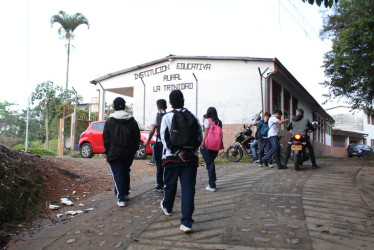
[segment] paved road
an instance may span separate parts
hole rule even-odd
[[[115,204],[112,192],[102,193],[93,199],[98,201],[92,205],[96,208],[93,212],[80,215],[64,224],[56,226],[26,241],[20,241],[11,248],[18,249],[90,249],[94,248],[109,249],[116,248],[125,249],[276,249],[374,249],[374,182],[373,178],[374,168],[364,161],[327,159],[319,162],[321,169],[311,170],[308,163],[302,171],[261,168],[247,163],[223,164],[217,166],[218,172],[217,192],[210,192],[203,190],[207,183],[206,171],[203,167],[199,168],[194,217],[193,233],[185,234],[179,230],[180,221],[180,197],[178,196],[172,216],[164,216],[159,207],[161,195],[151,190],[153,179],[147,179],[133,185],[134,193],[127,207],[119,209]]]

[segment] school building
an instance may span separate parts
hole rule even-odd
[[[169,93],[176,88],[182,90],[185,98],[185,106],[200,119],[210,106],[216,107],[219,117],[223,123],[225,149],[234,142],[235,134],[243,129],[243,124],[249,124],[256,113],[260,113],[264,110],[272,113],[277,109],[281,109],[284,113],[282,119],[292,118],[297,108],[304,109],[306,118],[320,122],[318,128],[311,136],[316,155],[331,155],[332,140],[331,135],[331,129],[335,120],[323,109],[311,95],[280,62],[277,58],[227,57],[193,56],[179,56],[171,55],[166,57],[105,75],[89,82],[101,88],[100,119],[103,118],[106,92],[110,92],[129,97],[133,97],[133,113],[136,120],[149,127],[152,118],[156,112],[156,101],[161,98],[168,100]],[[285,147],[290,137],[290,133],[285,130],[286,126],[282,125],[281,135],[284,136],[281,141]]]

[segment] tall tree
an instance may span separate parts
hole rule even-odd
[[[72,15],[70,15],[63,11],[58,11],[60,12],[56,15],[52,16],[51,21],[51,25],[52,27],[54,23],[58,23],[62,26],[58,29],[58,32],[62,39],[66,39],[68,41],[67,48],[67,61],[66,82],[66,90],[68,90],[69,66],[70,56],[71,41],[74,37],[73,33],[78,26],[82,24],[86,24],[89,29],[89,24],[88,20],[85,16],[80,13],[76,13]]]
[[[373,100],[374,98],[374,7],[373,0],[340,0],[337,5],[333,8],[333,13],[324,20],[324,25],[320,35],[324,38],[330,38],[332,41],[332,49],[324,55],[324,65],[325,73],[329,80],[321,83],[328,88],[328,94],[324,95],[330,100],[343,97],[347,98],[349,103],[353,109],[358,109],[373,110],[374,106]]]

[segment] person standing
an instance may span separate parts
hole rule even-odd
[[[171,216],[177,189],[178,177],[180,180],[182,194],[181,207],[182,216],[180,230],[186,233],[191,232],[191,228],[194,221],[192,217],[194,210],[194,202],[195,190],[198,162],[198,149],[201,145],[202,137],[199,121],[191,112],[184,108],[184,98],[183,93],[179,90],[173,90],[169,96],[170,103],[173,109],[164,116],[162,120],[160,130],[162,143],[164,148],[163,153],[164,179],[164,191],[163,198],[160,203],[161,208],[166,216]]]
[[[216,109],[213,107],[209,107],[206,114],[206,119],[204,119],[204,126],[203,124],[204,131],[203,142],[201,146],[200,151],[203,156],[206,166],[208,173],[209,180],[209,184],[205,189],[208,191],[212,191],[212,192],[216,191],[216,179],[217,181],[214,161],[218,155],[218,151],[209,149],[206,146],[206,140],[209,134],[210,129],[214,124],[218,125],[221,129],[222,131],[222,122],[218,119],[218,115]],[[222,137],[220,139],[221,149],[223,148]]]
[[[163,116],[166,114],[167,104],[165,99],[159,99],[156,103],[158,112],[154,117],[151,125],[151,129],[147,140],[144,144],[145,148],[149,143],[155,132],[157,132],[156,139],[156,141],[153,147],[153,152],[157,168],[156,179],[157,187],[156,185],[155,190],[158,192],[163,192],[164,184],[163,177],[162,156],[163,146],[160,135],[160,127]]]
[[[258,145],[258,139],[256,135],[257,133],[258,127],[258,123],[261,119],[261,116],[259,114],[255,114],[254,116],[254,120],[253,118],[252,123],[249,124],[250,127],[254,127],[255,129],[254,131],[255,135],[255,139],[252,143],[250,147],[253,159],[253,162],[251,163],[255,163],[259,162],[259,157],[258,157],[256,148]]]
[[[263,159],[264,162],[268,162],[271,157],[275,154],[275,160],[279,169],[286,169],[287,167],[281,164],[280,157],[280,145],[278,136],[279,132],[279,128],[281,124],[288,122],[288,119],[284,120],[280,120],[280,119],[282,115],[282,111],[278,109],[275,112],[269,119],[268,123],[269,129],[268,134],[269,140],[271,147],[269,151],[268,151]]]
[[[266,153],[270,151],[271,147],[268,136],[268,129],[269,131],[268,121],[271,115],[269,112],[265,112],[264,117],[265,118],[259,121],[258,120],[257,127],[256,138],[258,138],[258,148],[259,152],[258,153],[259,163],[259,167],[263,167],[263,158],[265,150],[267,152]],[[267,166],[271,168],[273,168],[272,162],[272,158],[269,158]]]
[[[103,133],[103,139],[106,157],[110,167],[115,186],[115,192],[117,199],[117,205],[121,207],[125,207],[127,202],[130,189],[130,168],[133,162],[134,156],[139,147],[140,139],[140,131],[137,123],[133,116],[125,111],[125,100],[118,96],[113,102],[115,112],[109,116],[105,123]]]

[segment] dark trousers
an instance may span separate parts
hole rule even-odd
[[[271,144],[270,143],[269,138],[263,138],[258,140],[258,147],[259,151],[258,155],[259,159],[259,164],[263,164],[263,162],[264,152],[268,153],[269,152],[271,148]],[[269,164],[272,164],[272,159],[271,157],[268,161]]]
[[[194,201],[196,180],[198,163],[196,162],[169,162],[164,165],[164,193],[163,197],[162,204],[167,210],[167,211],[172,212],[173,207],[176,194],[177,190],[178,176],[180,180],[182,194],[181,207],[182,216],[181,223],[187,227],[191,227],[194,222],[192,215],[194,211]]]
[[[272,136],[268,138],[270,139],[269,140],[271,147],[270,149],[263,158],[264,161],[268,161],[273,155],[274,153],[275,157],[275,160],[279,168],[281,166],[280,157],[280,145],[279,141],[278,136]]]
[[[109,164],[112,175],[115,185],[115,192],[116,196],[119,201],[124,201],[126,200],[126,196],[129,195],[130,185],[130,168],[132,164],[134,158],[132,157],[126,157],[126,158],[114,160],[109,162]]]
[[[218,151],[214,151],[210,150],[205,147],[203,148],[205,149],[200,148],[200,151],[203,157],[208,172],[209,182],[209,186],[212,188],[216,188],[216,174],[214,161],[215,159],[218,155]]]
[[[306,141],[306,147],[308,148],[310,155],[311,161],[313,166],[317,165],[316,162],[314,150],[312,145],[309,139],[307,140]],[[289,157],[291,152],[291,148],[292,144],[288,144],[288,146],[285,155],[285,159],[284,164],[287,165]],[[289,140],[292,141],[292,140],[293,139]]]
[[[164,185],[163,175],[162,156],[163,146],[162,142],[156,142],[153,149],[154,151],[156,165],[157,169],[156,178],[157,184],[157,188],[162,189],[163,189]]]

